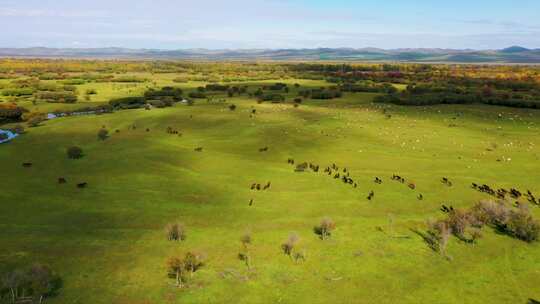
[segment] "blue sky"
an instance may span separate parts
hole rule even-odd
[[[126,0],[0,0],[0,47],[25,47],[36,46],[59,47],[116,47],[173,49],[202,48],[218,49],[227,48],[313,48],[318,47],[451,48],[493,49],[516,45],[540,49],[540,0],[446,0],[335,0],[331,1],[313,0]]]

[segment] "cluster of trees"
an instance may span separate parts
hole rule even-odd
[[[38,102],[40,101],[54,103],[73,103],[77,102],[77,94],[78,94],[76,86],[72,85],[61,85],[45,83],[36,78],[29,79],[25,79],[12,81],[9,87],[2,90],[2,95],[6,96],[23,97],[27,97],[34,96],[34,102]]]
[[[158,90],[154,89],[150,89],[145,92],[144,96],[126,97],[121,98],[113,99],[109,101],[109,105],[114,109],[128,109],[143,108],[149,105],[160,108],[172,106],[175,103],[183,100],[183,93],[182,89],[173,87],[164,87]]]
[[[381,93],[394,94],[398,92],[395,86],[390,83],[379,83],[371,81],[361,81],[356,83],[344,83],[339,86],[340,90],[344,92],[360,92]]]
[[[526,204],[519,204],[517,208],[511,206],[504,201],[481,201],[469,210],[464,210],[456,209],[449,212],[447,218],[436,221],[428,222],[428,228],[427,233],[423,235],[424,239],[432,249],[437,251],[446,256],[446,249],[451,235],[453,235],[463,242],[474,244],[482,235],[482,227],[487,226],[491,227],[502,233],[527,242],[531,242],[539,240],[540,234],[540,222],[534,219]]]
[[[21,121],[23,118],[23,114],[28,112],[28,110],[22,107],[18,106],[14,103],[0,103],[0,123],[17,122]]]
[[[453,82],[440,82],[413,84],[408,85],[405,91],[398,93],[395,92],[375,98],[375,102],[384,102],[405,105],[424,105],[447,104],[457,104],[480,103],[513,107],[531,108],[540,109],[540,90],[532,89],[530,86],[521,84],[516,86],[507,85],[498,87],[486,85],[482,82],[474,81],[466,85]]]
[[[330,99],[339,98],[343,95],[340,89],[336,87],[331,87],[329,88],[322,88],[314,89],[302,90],[299,92],[299,96],[301,96],[305,98],[318,99]]]
[[[46,298],[55,296],[59,291],[62,285],[60,277],[56,274],[47,266],[40,264],[35,264],[29,267],[20,269],[16,269],[0,274],[0,303],[7,303],[42,303]]]

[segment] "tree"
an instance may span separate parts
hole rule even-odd
[[[204,266],[204,261],[205,259],[203,255],[199,253],[191,252],[187,252],[184,259],[184,269],[188,271],[190,273],[190,277],[192,277],[194,273],[198,270],[203,266]]]
[[[103,140],[102,141],[106,140],[109,136],[108,137],[109,131],[107,129],[103,128],[99,130],[97,135],[99,140]]]
[[[327,217],[325,217],[318,226],[314,227],[314,232],[319,235],[320,235],[321,239],[324,240],[330,237],[332,232],[335,228],[336,227],[335,222],[331,219]]]
[[[83,149],[77,146],[72,146],[67,149],[67,154],[68,158],[73,159],[79,159],[83,157]]]
[[[238,254],[239,259],[245,262],[246,266],[249,271],[251,268],[251,259],[250,250],[249,246],[250,246],[252,242],[252,238],[250,234],[248,233],[247,233],[242,236],[240,240],[242,244],[242,251]]]
[[[12,302],[15,303],[18,297],[18,293],[19,289],[23,284],[24,280],[24,273],[18,270],[14,270],[14,271],[9,272],[3,276],[2,281],[2,285],[7,289],[9,289],[12,298]]]
[[[182,276],[184,269],[184,260],[180,257],[172,257],[168,259],[167,264],[169,274],[172,274],[175,278],[177,287],[182,288],[183,286]]]
[[[184,257],[180,257],[176,256],[169,258],[167,262],[167,267],[169,275],[175,278],[176,284],[177,287],[182,288],[187,280],[185,276],[186,273],[189,273],[191,278],[195,272],[199,270],[204,264],[205,259],[203,255],[199,253],[191,252],[191,251],[186,253]]]
[[[28,276],[29,281],[33,296],[39,298],[39,303],[42,303],[43,299],[47,296],[51,295],[57,287],[57,278],[49,267],[39,264],[35,264],[29,269]]]
[[[186,231],[184,225],[180,223],[176,222],[177,223],[171,223],[167,224],[166,229],[165,227],[167,238],[170,241],[182,241],[186,239]]]
[[[281,246],[281,248],[284,254],[290,256],[288,257],[292,258],[292,254],[295,247],[295,246],[299,240],[299,236],[293,233],[294,234],[290,234],[286,242],[284,242]]]

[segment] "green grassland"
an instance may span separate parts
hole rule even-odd
[[[450,260],[431,250],[413,230],[424,229],[426,220],[444,217],[439,210],[442,203],[463,209],[489,197],[470,188],[471,182],[486,183],[496,187],[515,187],[540,193],[540,111],[480,105],[449,105],[414,107],[372,104],[373,93],[345,93],[343,97],[329,101],[305,100],[297,109],[289,102],[296,93],[291,91],[287,104],[261,103],[244,96],[229,98],[224,102],[197,100],[193,106],[178,104],[170,108],[126,110],[104,115],[59,118],[45,122],[0,149],[0,264],[4,267],[38,261],[51,265],[61,276],[64,284],[58,296],[45,300],[49,303],[137,304],[162,303],[527,303],[529,298],[540,298],[540,245],[530,244],[485,228],[483,237],[474,246],[452,238],[448,248]],[[151,82],[134,84],[92,83],[78,86],[81,92],[94,87],[98,94],[72,105],[22,103],[34,110],[49,111],[103,104],[112,98],[140,94],[149,86],[176,85],[188,90],[204,84],[195,82],[175,84],[173,74],[147,75]],[[177,289],[167,275],[166,258],[191,250],[206,253],[208,263],[191,279],[189,288]],[[287,158],[319,164],[323,169],[333,163],[348,170],[358,184],[356,189],[321,172],[295,172]],[[301,237],[297,248],[306,253],[306,262],[296,263],[282,253],[280,246],[293,231]],[[187,227],[187,240],[178,243],[166,241],[164,225],[178,219]],[[253,269],[249,272],[238,257],[241,236],[247,231],[251,232]],[[338,225],[330,240],[321,241],[312,230],[325,216],[331,217]],[[67,159],[65,149],[73,145],[82,147],[86,156],[79,160]],[[416,191],[389,179],[395,173],[417,183]],[[314,87],[329,84],[319,81],[289,79],[284,82]],[[103,125],[112,132],[110,138],[100,142],[95,134]],[[270,191],[250,191],[250,184],[272,182]],[[180,131],[182,136],[166,134],[168,126]],[[442,185],[441,177],[451,178],[454,187]],[[77,189],[76,183],[88,182],[87,189]],[[33,162],[33,168],[21,168],[22,162]],[[66,177],[68,184],[57,184],[58,177]],[[375,176],[383,179],[381,186],[372,182]],[[375,199],[367,201],[368,192],[375,191]],[[534,216],[540,216],[540,210],[531,206]],[[238,106],[235,111],[228,110],[230,103]],[[269,147],[268,152],[258,152],[261,147]],[[421,192],[425,200],[416,199]]]

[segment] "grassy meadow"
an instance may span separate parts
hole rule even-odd
[[[375,93],[344,93],[343,97],[326,101],[306,99],[296,108],[290,101],[297,93],[292,89],[285,103],[260,103],[246,96],[216,95],[216,100],[195,99],[193,107],[182,103],[166,108],[122,110],[109,114],[58,118],[41,124],[0,148],[0,267],[7,268],[36,261],[48,264],[63,278],[59,295],[45,299],[47,303],[137,304],[166,303],[525,303],[531,299],[540,299],[540,245],[515,239],[486,227],[476,245],[450,238],[447,259],[429,248],[415,230],[425,230],[427,220],[443,218],[441,204],[465,209],[490,196],[471,189],[471,182],[540,193],[540,111],[483,105],[440,105],[416,107],[372,103]],[[96,88],[97,94],[73,104],[32,103],[24,99],[19,104],[38,111],[68,110],[107,103],[112,98],[141,95],[149,86],[175,85],[188,91],[207,83],[201,82],[174,83],[175,74],[138,73],[152,81],[134,84],[88,83],[78,86],[79,91]],[[206,254],[206,264],[194,274],[187,288],[177,288],[167,274],[166,259],[192,250]],[[306,256],[305,262],[295,262],[279,248],[292,232],[301,238],[295,248]],[[324,80],[280,79],[239,83],[251,86],[281,82],[309,87],[330,86]],[[188,235],[184,242],[169,242],[165,234],[165,224],[176,221],[184,223]],[[322,172],[333,164],[347,169],[358,185],[357,189]],[[322,241],[312,230],[326,216],[337,223],[330,239]],[[240,239],[247,231],[252,235],[250,271],[237,257],[242,247]],[[287,159],[321,165],[321,171],[296,172]],[[84,149],[84,157],[77,160],[67,159],[66,148],[75,145]],[[395,173],[416,184],[414,191],[390,178]],[[251,183],[272,184],[267,191],[250,191]],[[103,126],[110,131],[110,137],[102,142],[96,134]],[[443,176],[452,180],[452,188],[441,183]],[[181,134],[167,134],[168,127],[178,130]],[[88,182],[86,189],[76,188],[77,183]],[[540,217],[538,207],[531,207],[533,215]],[[23,162],[33,162],[32,168],[22,168]],[[59,185],[57,178],[64,177],[68,183]],[[376,176],[383,180],[382,184],[373,183]],[[372,200],[366,199],[370,191],[375,192]],[[234,112],[227,107],[231,104],[238,106]]]

